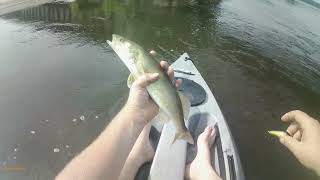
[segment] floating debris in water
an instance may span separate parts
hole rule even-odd
[[[53,152],[58,153],[56,152],[60,152],[60,149],[59,148],[55,148],[54,147]]]
[[[18,150],[18,148],[14,148],[14,152],[17,152]]]
[[[31,134],[35,134],[37,132],[33,130],[30,131]]]
[[[70,146],[69,145],[65,145],[65,148],[69,148]]]
[[[71,120],[74,122],[75,122],[78,120],[76,119]]]
[[[95,116],[96,119],[100,118],[98,117],[100,116]]]
[[[99,20],[105,21],[104,20],[106,19],[102,17],[90,17],[90,19]]]
[[[15,161],[17,159],[15,155],[13,158]]]
[[[41,122],[44,123],[48,123],[50,121],[47,119],[42,119]]]
[[[81,117],[80,115],[80,120],[84,121],[85,119],[86,118],[82,115]]]
[[[156,53],[156,51],[154,50],[150,50],[150,52],[149,53],[153,55],[157,54]]]
[[[173,52],[175,50],[171,49],[170,51]]]

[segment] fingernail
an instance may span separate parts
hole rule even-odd
[[[281,117],[282,121],[284,118],[288,113],[286,113]]]
[[[286,135],[291,136],[293,136],[287,131],[285,131]]]

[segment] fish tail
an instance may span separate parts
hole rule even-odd
[[[189,133],[191,132],[185,131],[181,132],[177,132],[175,135],[175,137],[172,143],[173,144],[174,144],[176,140],[181,139],[186,140],[188,143],[193,144],[194,144],[194,141],[192,135]]]

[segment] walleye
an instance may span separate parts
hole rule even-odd
[[[137,78],[145,73],[159,73],[159,79],[155,82],[151,84],[146,88],[148,92],[151,97],[160,108],[159,112],[159,116],[166,117],[166,119],[172,120],[176,128],[176,132],[175,137],[172,143],[173,143],[178,139],[183,139],[192,144],[194,144],[194,140],[189,132],[186,127],[184,119],[188,118],[190,103],[188,99],[183,95],[179,92],[177,92],[176,87],[172,83],[167,75],[160,66],[158,62],[148,53],[139,45],[119,35],[112,34],[112,42],[107,41],[129,70],[131,73],[128,78],[127,84],[129,88]]]

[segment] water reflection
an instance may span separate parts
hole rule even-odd
[[[95,41],[104,43],[105,40],[110,38],[112,33],[120,34],[137,41],[145,46],[160,47],[160,50],[165,50],[161,47],[167,46],[168,40],[179,34],[179,44],[175,43],[173,46],[177,45],[181,47],[185,50],[184,46],[194,46],[193,43],[197,43],[201,44],[205,39],[210,38],[206,32],[200,33],[203,31],[214,30],[215,18],[218,14],[219,9],[215,8],[219,3],[219,1],[209,4],[212,1],[196,1],[190,6],[190,2],[178,0],[174,1],[155,0],[146,2],[142,1],[132,2],[134,1],[121,1],[105,0],[95,1],[79,0],[73,3],[52,3],[15,12],[5,16],[5,18],[15,18],[26,22],[39,21],[43,24],[36,24],[37,30],[48,29],[52,31],[72,31],[92,39]],[[181,7],[180,12],[174,7]],[[182,20],[186,24],[181,24]],[[152,37],[150,41],[147,37]]]
[[[269,56],[279,67],[279,72],[301,85],[316,92],[320,89],[319,76],[319,45],[320,39],[318,35],[320,28],[315,19],[320,18],[318,11],[313,9],[308,12],[304,4],[297,1],[276,2],[268,1],[259,4],[254,2],[249,5],[244,5],[239,1],[232,3],[224,3],[222,16],[221,14],[220,1],[183,1],[179,0],[171,1],[162,0],[146,1],[80,0],[73,3],[52,3],[16,12],[6,16],[8,18],[17,18],[23,21],[40,21],[44,24],[37,24],[37,29],[48,29],[55,32],[64,31],[70,31],[104,45],[105,41],[110,38],[112,33],[121,34],[138,42],[147,48],[155,48],[165,54],[167,58],[175,58],[183,51],[195,51],[194,47],[203,48],[218,46],[231,49],[239,43],[229,44],[222,43],[216,39],[225,36],[233,41],[240,41],[249,43],[248,48],[259,51],[264,56]],[[292,18],[284,18],[266,14],[275,14],[284,9],[289,11],[288,3],[295,6],[289,7],[295,11]],[[169,50],[175,48],[179,53],[170,53]],[[256,9],[261,9],[260,16],[253,16],[259,11]],[[170,41],[174,36],[178,41]],[[282,52],[287,52],[284,58]],[[242,17],[240,21],[236,16]],[[299,66],[292,65],[295,63],[299,64]],[[305,23],[301,17],[305,17]],[[279,37],[283,41],[278,41]]]

